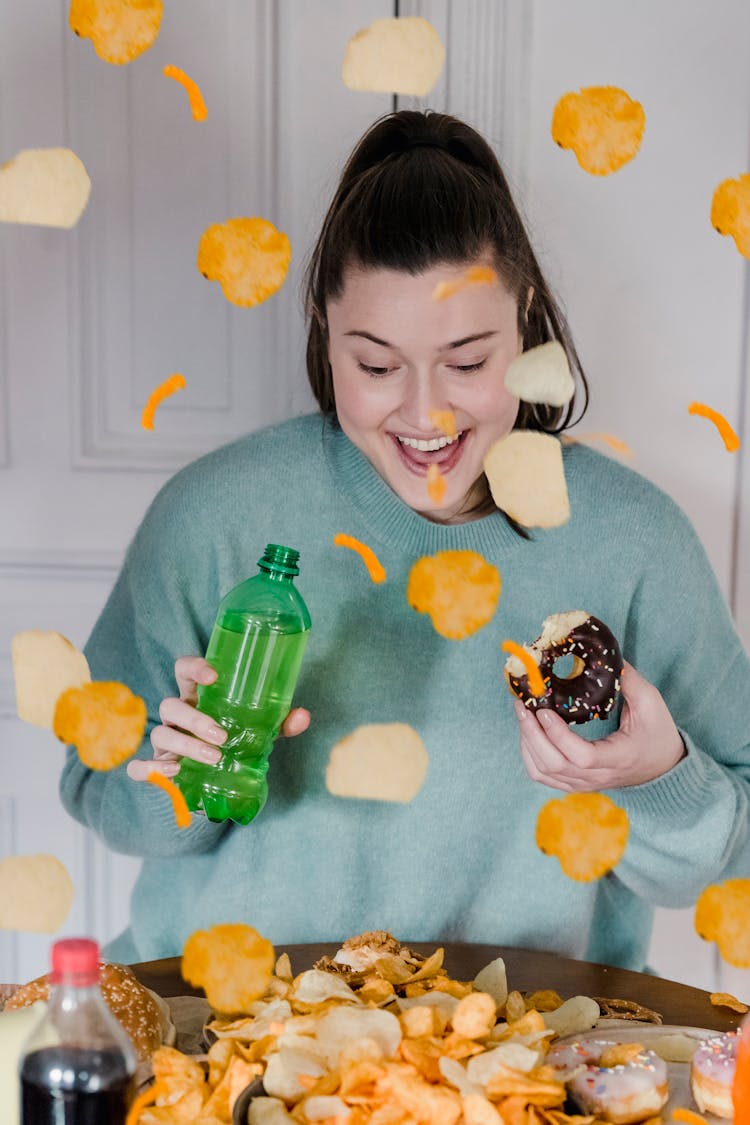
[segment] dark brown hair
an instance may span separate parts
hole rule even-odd
[[[500,275],[517,300],[519,329],[525,350],[554,339],[560,342],[583,391],[582,417],[588,403],[588,386],[568,326],[542,274],[503,171],[489,144],[470,126],[450,115],[401,109],[376,121],[359,141],[346,164],[307,267],[304,282],[306,316],[309,322],[306,359],[309,380],[320,410],[335,417],[335,402],[328,353],[326,303],[342,293],[344,273],[348,265],[403,270],[415,275],[443,262],[460,263],[475,260],[490,248]],[[521,402],[515,427],[559,433],[571,423],[576,397],[564,408]],[[530,286],[534,293],[527,313],[526,304]]]

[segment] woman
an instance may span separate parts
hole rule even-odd
[[[730,870],[747,874],[750,747],[741,701],[750,693],[750,668],[698,539],[676,504],[638,475],[578,444],[563,448],[572,517],[562,528],[525,533],[493,505],[482,467],[487,450],[514,427],[561,432],[575,411],[522,404],[504,388],[506,367],[523,350],[557,338],[587,391],[570,336],[543,277],[492,149],[472,129],[447,115],[397,112],[376,123],[355,147],[323,226],[308,272],[308,372],[321,412],[255,433],[190,465],[167,483],[150,507],[86,649],[94,679],[121,679],[148,703],[150,739],[127,766],[107,774],[91,773],[70,750],[60,788],[66,808],[116,849],[145,858],[132,900],[132,927],[107,950],[111,958],[138,960],[177,954],[191,931],[222,921],[246,921],[277,942],[340,940],[360,930],[386,928],[404,940],[470,940],[540,948],[637,969],[644,965],[654,905],[684,906]],[[314,626],[296,695],[313,710],[292,710],[271,760],[268,805],[247,829],[194,817],[189,829],[177,830],[165,794],[140,782],[154,767],[173,777],[183,756],[216,762],[222,733],[194,708],[196,684],[214,675],[199,655],[206,645],[221,594],[250,574],[267,540],[301,550],[301,586]],[[530,640],[547,614],[581,608],[608,622],[626,657],[622,714],[573,730],[548,711],[535,717],[513,701],[502,681],[500,643],[505,637]],[[330,747],[362,723],[404,721],[417,728],[431,755],[426,783],[408,806],[336,799],[324,787]],[[534,845],[536,815],[555,790],[609,790],[631,818],[628,848],[617,869],[595,883],[573,883]],[[415,559],[450,548],[476,550],[499,569],[504,586],[497,614],[487,626],[463,642],[447,641],[407,605],[404,590]],[[370,544],[387,570],[388,582],[374,587],[356,556],[332,546],[342,530]],[[496,282],[462,288],[447,301],[433,300],[436,283],[457,281],[478,264],[494,268]],[[429,499],[425,474],[436,463],[448,488],[439,508]],[[430,412],[453,410],[459,437],[447,444]]]

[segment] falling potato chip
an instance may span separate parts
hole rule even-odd
[[[734,179],[724,180],[716,189],[713,196],[711,210],[711,223],[720,234],[731,236],[734,240],[738,251],[743,257],[750,258],[750,173],[745,173]]]
[[[531,403],[542,403],[560,407],[568,403],[573,395],[575,387],[565,350],[558,341],[550,341],[523,352],[509,364],[505,377],[505,387],[509,392],[523,401]]]
[[[136,752],[144,736],[147,718],[147,710],[144,701],[123,684],[115,682],[91,682],[75,688],[68,688],[59,697],[54,710],[53,729],[58,739],[66,743],[75,745],[81,762],[90,769],[106,771],[117,767]]]
[[[727,963],[740,968],[750,968],[750,879],[730,879],[721,884],[713,884],[704,889],[697,901],[695,915],[695,928],[700,937],[708,941],[716,942],[722,957]]]
[[[552,136],[556,143],[565,149],[572,149],[581,168],[592,175],[606,175],[618,170],[635,156],[639,150],[645,126],[645,113],[640,103],[634,100],[622,89],[612,86],[583,88],[580,92],[566,94],[558,102],[553,113]]]
[[[501,590],[501,579],[498,569],[477,553],[469,550],[439,551],[435,555],[419,558],[411,568],[406,595],[410,606],[418,612],[429,614],[436,632],[449,639],[462,640],[476,632],[490,621],[496,610]]]
[[[23,721],[52,730],[55,706],[58,698],[67,688],[78,687],[91,682],[91,675],[86,657],[61,633],[30,630],[15,635],[11,643],[16,695],[17,716]]]
[[[67,148],[25,149],[0,167],[0,222],[36,225],[69,229],[75,225],[86,206],[91,191],[91,183],[84,164],[76,154]]]
[[[326,771],[326,786],[333,795],[343,797],[408,803],[416,796],[422,786],[428,766],[428,754],[418,733],[409,725],[401,723],[363,725],[340,741],[332,748]]]
[[[342,66],[342,78],[345,85],[352,90],[424,96],[431,90],[440,75],[445,60],[445,50],[437,32],[426,19],[419,17],[379,19],[357,33],[348,41]]]
[[[627,813],[604,794],[575,792],[548,801],[539,812],[536,829],[536,844],[543,852],[557,857],[565,874],[577,881],[586,882],[601,877],[621,860],[628,839],[629,825]]]
[[[183,978],[194,986],[203,988],[210,1005],[217,1012],[244,1012],[251,1003],[264,995],[270,983],[275,961],[275,954],[272,944],[251,927],[239,924],[217,924],[208,930],[198,930],[191,934],[183,949],[181,971]]]
[[[516,430],[494,443],[484,458],[484,468],[496,506],[524,527],[553,528],[566,523],[570,517],[570,506],[563,465],[561,444],[556,438],[546,433],[524,430]]]
[[[0,929],[34,932],[53,933],[60,928],[68,916],[74,897],[73,883],[65,867],[56,857],[46,854],[27,856],[12,856],[0,861]]]
[[[291,245],[288,237],[269,221],[259,217],[230,219],[222,224],[214,224],[206,229],[200,239],[197,261],[198,268],[208,280],[218,281],[227,300],[239,306],[248,307],[260,304],[280,289],[286,278],[291,257]]]
[[[158,36],[163,13],[163,0],[71,0],[69,12],[69,27],[79,37],[91,39],[96,54],[106,62],[117,65],[127,64],[154,45]]]

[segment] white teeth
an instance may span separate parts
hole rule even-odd
[[[402,444],[424,452],[431,451],[436,451],[450,445],[460,437],[462,432],[450,437],[444,436],[429,440],[422,440],[396,435]]]

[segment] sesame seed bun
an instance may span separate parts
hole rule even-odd
[[[151,1052],[164,1043],[174,1042],[173,1028],[162,1004],[157,997],[142,985],[127,966],[100,961],[100,985],[103,996],[110,1009],[131,1038],[138,1060],[143,1061],[150,1058]],[[26,1007],[37,1000],[48,1000],[51,976],[47,974],[19,987],[5,1004],[4,1010],[8,1011]]]

